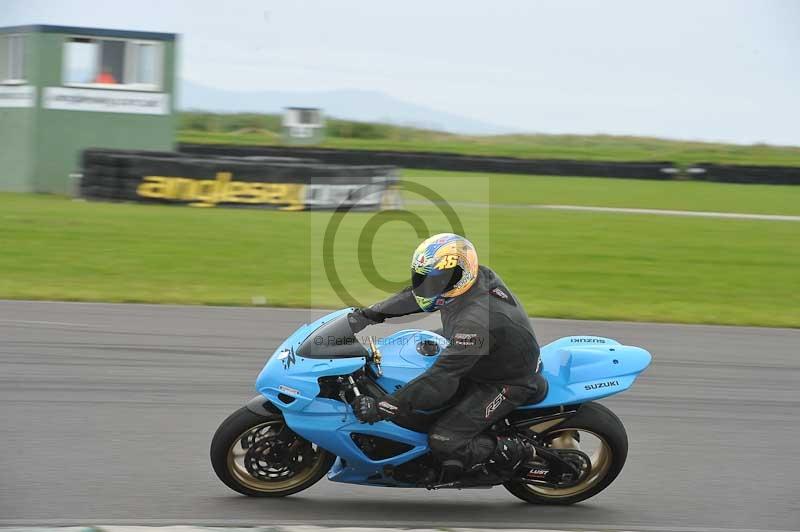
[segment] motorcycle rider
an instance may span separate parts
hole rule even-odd
[[[416,411],[441,408],[460,391],[457,400],[435,423],[428,433],[431,452],[442,461],[444,479],[455,480],[463,472],[484,464],[503,470],[514,470],[534,459],[535,451],[532,445],[515,438],[495,438],[483,433],[486,429],[526,402],[536,393],[539,367],[539,346],[523,306],[495,272],[485,266],[479,266],[475,247],[465,238],[449,232],[432,236],[417,246],[411,261],[411,287],[367,308],[357,309],[347,317],[355,334],[365,327],[392,318],[420,312],[440,311],[444,335],[450,342],[429,369],[397,391],[379,398],[361,395],[351,403],[359,421],[372,423]]]

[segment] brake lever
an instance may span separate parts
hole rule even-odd
[[[352,407],[347,400],[346,393],[348,390],[352,391],[355,397],[362,395],[352,376],[351,375],[347,377],[347,382],[342,376],[337,379],[340,385],[339,387],[338,396],[345,405],[344,412],[343,423],[347,418],[347,410],[349,405],[352,410]],[[347,386],[346,382],[350,384]]]

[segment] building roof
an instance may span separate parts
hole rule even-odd
[[[177,35],[174,33],[166,33],[111,29],[50,25],[20,25],[22,26],[0,27],[0,34],[7,33],[57,33],[98,37],[108,37],[151,40],[170,41],[174,41]]]

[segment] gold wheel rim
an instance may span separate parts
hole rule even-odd
[[[551,444],[551,448],[557,449],[562,448],[581,449],[578,440],[573,437],[574,433],[591,435],[599,441],[599,447],[589,455],[591,464],[589,472],[583,480],[574,486],[563,488],[552,488],[527,484],[523,484],[526,489],[540,496],[551,498],[564,498],[573,496],[583,493],[599,483],[608,474],[613,458],[610,446],[603,437],[591,431],[582,429],[566,428],[547,433],[547,439]]]
[[[308,464],[299,471],[289,471],[287,475],[276,471],[274,478],[264,479],[253,476],[247,469],[244,462],[248,447],[244,446],[249,442],[255,443],[260,441],[259,436],[263,438],[276,433],[286,425],[281,421],[271,421],[251,427],[238,436],[228,450],[227,459],[227,466],[230,473],[239,483],[255,491],[271,493],[289,490],[302,484],[319,472],[323,465],[323,450],[316,446],[312,445],[313,457]]]

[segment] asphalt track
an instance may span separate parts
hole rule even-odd
[[[590,501],[567,508],[530,506],[520,502],[502,489],[428,492],[424,490],[352,487],[323,481],[304,493],[278,500],[248,499],[231,492],[215,478],[208,461],[208,442],[219,421],[253,395],[253,380],[271,349],[314,311],[292,310],[0,301],[0,525],[141,524],[273,525],[280,524],[513,527],[573,529],[681,530],[696,529],[800,530],[800,430],[798,426],[800,330],[540,320],[533,321],[541,341],[574,333],[603,335],[648,348],[655,356],[653,365],[631,391],[604,402],[625,421],[631,442],[627,466],[612,487]]]

